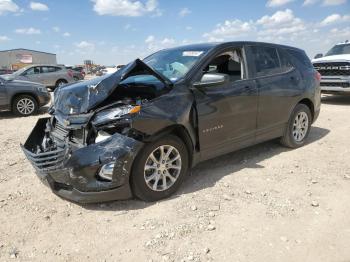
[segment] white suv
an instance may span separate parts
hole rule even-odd
[[[326,53],[326,55],[318,54],[312,62],[315,68],[322,76],[321,81],[321,89],[323,93],[350,93],[350,41],[345,41],[347,42],[337,44]]]

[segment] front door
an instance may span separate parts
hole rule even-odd
[[[34,66],[25,71],[20,77],[21,80],[29,81],[37,83],[42,83],[40,67],[38,66]]]
[[[230,80],[227,84],[218,85],[206,88],[194,88],[198,117],[198,126],[199,140],[202,160],[208,159],[234,150],[248,145],[253,143],[255,138],[258,94],[255,81],[247,79],[244,69],[244,62],[241,54],[241,50],[233,50],[219,55],[213,59],[205,69],[204,73],[208,72],[213,73],[223,73],[229,75]]]
[[[5,81],[4,81],[0,79],[0,108],[6,106],[7,106],[8,102],[7,104],[7,92],[6,88]]]

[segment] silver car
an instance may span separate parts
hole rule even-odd
[[[43,84],[47,87],[54,89],[60,86],[70,83],[75,82],[72,70],[67,70],[64,66],[54,65],[32,65],[23,68],[13,73],[14,74],[3,76],[7,79],[29,81]]]

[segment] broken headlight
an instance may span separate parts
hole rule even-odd
[[[95,139],[95,143],[99,143],[111,137],[113,135],[110,135],[110,134],[106,132],[101,130],[101,131],[98,132],[96,137]]]
[[[103,179],[103,180],[112,181],[113,172],[115,164],[113,163],[109,163],[104,165],[103,165],[100,171],[99,172],[99,177]]]
[[[116,120],[125,115],[130,114],[134,114],[139,112],[141,108],[140,106],[136,106],[126,105],[128,106],[124,106],[116,108],[108,109],[101,112],[97,113],[92,122],[94,126],[95,125],[100,125],[105,124],[111,121]]]

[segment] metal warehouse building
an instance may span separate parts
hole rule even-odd
[[[56,54],[38,51],[20,48],[16,49],[6,50],[0,51],[0,69],[8,69],[17,70],[25,66],[33,64],[57,64]]]

